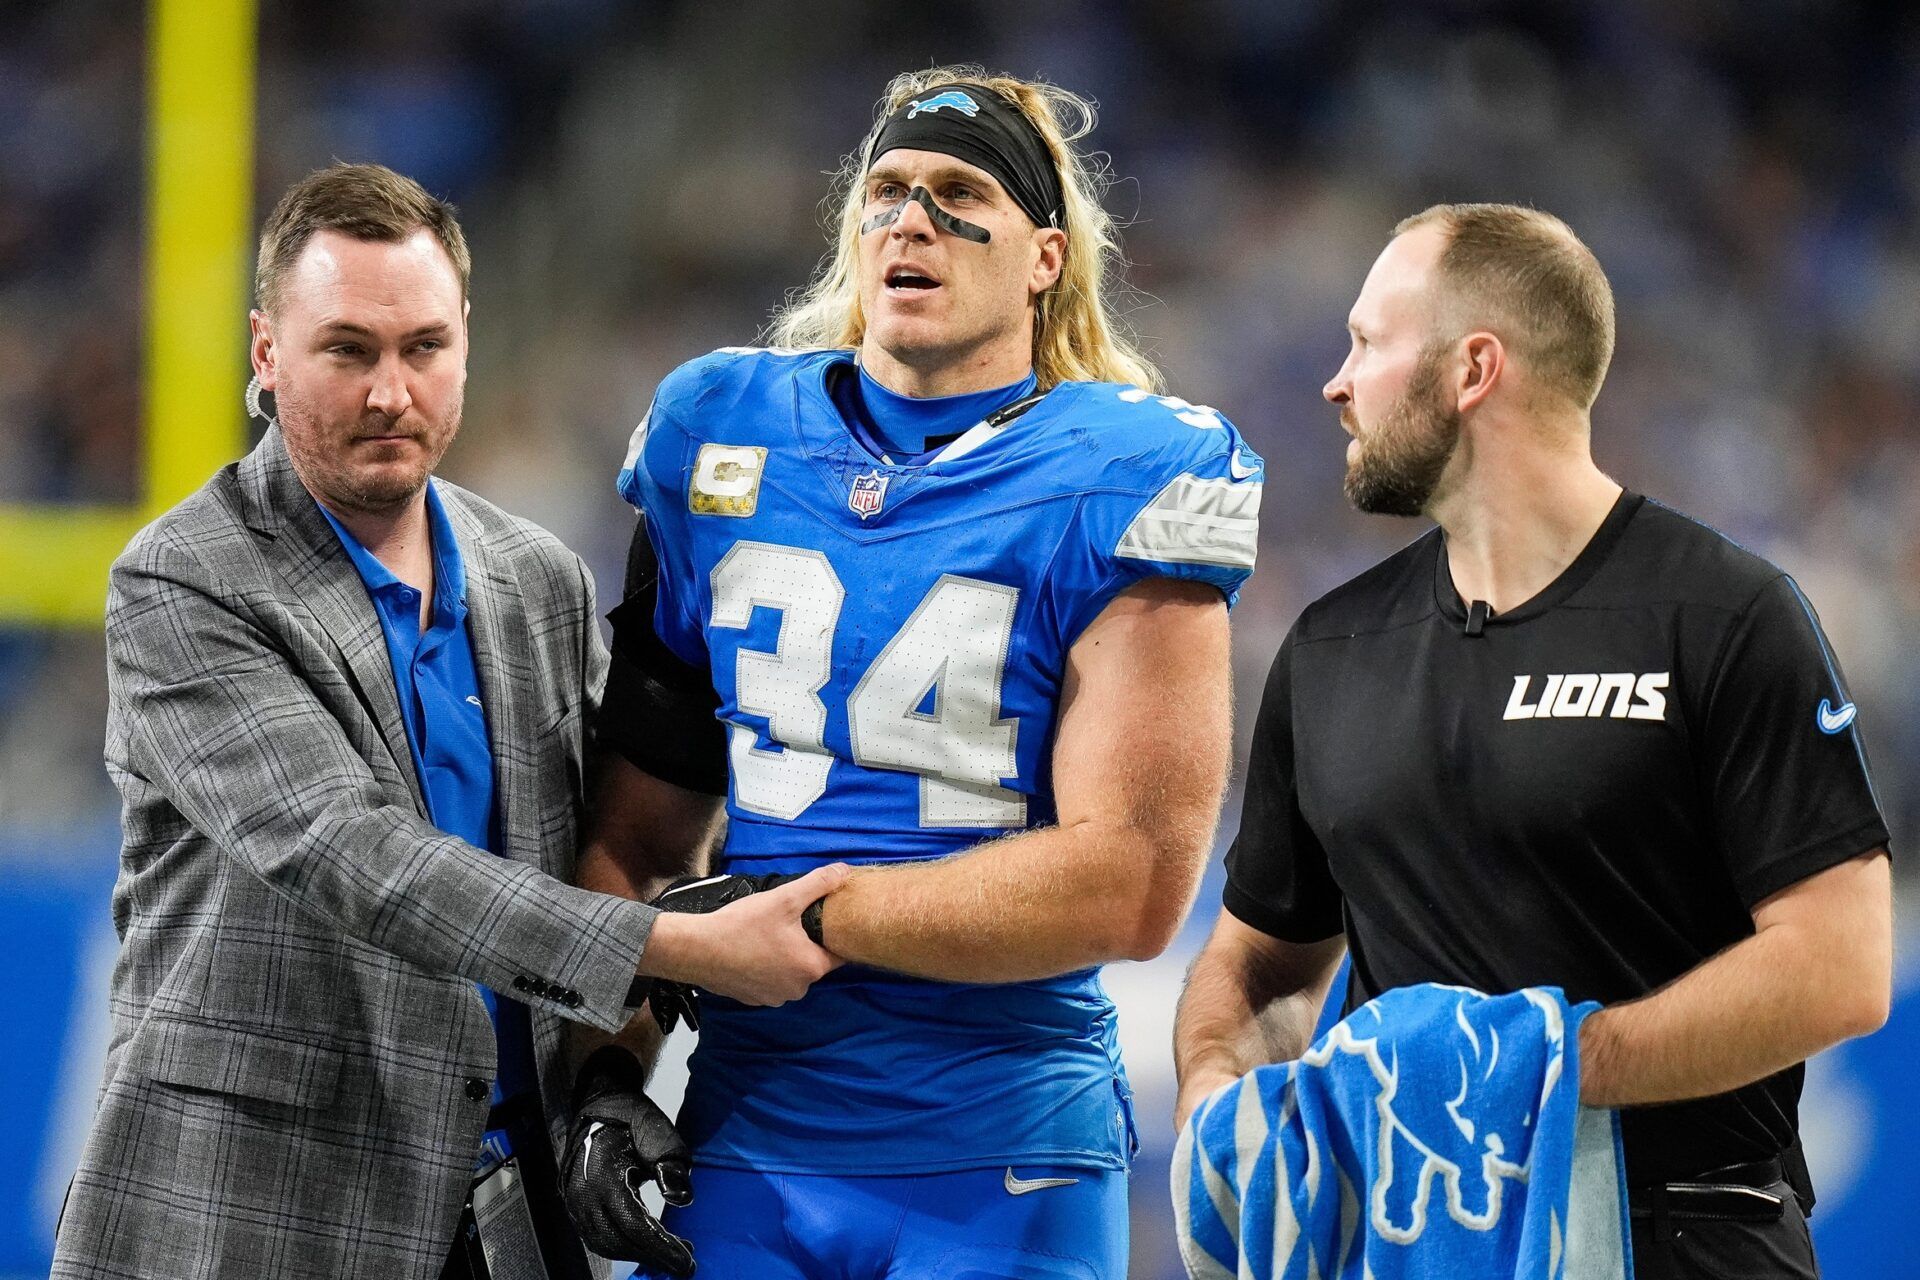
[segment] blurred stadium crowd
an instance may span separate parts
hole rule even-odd
[[[1327,0],[1052,5],[1015,0],[956,0],[933,11],[861,4],[622,4],[607,0],[451,0],[310,7],[269,0],[260,13],[258,192],[262,209],[291,178],[334,157],[384,160],[459,201],[475,249],[474,350],[465,429],[448,474],[551,527],[590,559],[611,591],[629,525],[610,480],[656,380],[679,361],[717,345],[746,342],[819,257],[825,174],[861,135],[880,87],[897,68],[965,58],[1051,78],[1097,97],[1139,303],[1133,318],[1178,394],[1226,411],[1272,464],[1261,567],[1237,616],[1242,700],[1301,604],[1417,533],[1414,524],[1351,514],[1338,491],[1343,439],[1318,389],[1342,358],[1344,312],[1393,222],[1434,199],[1515,199],[1560,213],[1591,243],[1612,278],[1620,304],[1620,348],[1594,418],[1597,456],[1620,481],[1695,514],[1795,573],[1819,608],[1852,681],[1896,832],[1912,835],[1920,733],[1920,270],[1920,25],[1910,9],[1784,0],[1398,4]],[[139,418],[143,14],[138,0],[14,4],[0,34],[0,500],[125,501],[134,497]],[[98,760],[101,697],[97,637],[14,635],[0,664],[0,821],[56,820],[112,802]],[[236,397],[207,414],[238,413],[244,316],[207,316],[204,340],[233,348]]]
[[[445,473],[550,528],[586,556],[611,595],[631,525],[612,478],[656,380],[684,358],[749,340],[820,256],[826,175],[862,135],[885,79],[903,68],[964,59],[1051,79],[1097,98],[1139,304],[1132,318],[1178,395],[1218,407],[1269,461],[1260,567],[1234,619],[1243,738],[1272,650],[1305,602],[1418,534],[1417,524],[1351,513],[1339,490],[1345,439],[1319,391],[1345,353],[1344,314],[1397,219],[1438,199],[1524,201],[1564,216],[1595,250],[1618,294],[1620,346],[1594,415],[1596,458],[1620,482],[1695,515],[1793,572],[1815,604],[1850,677],[1903,869],[1920,826],[1920,114],[1920,9],[1816,0],[1201,0],[1121,3],[966,0],[930,5],[465,0],[261,4],[256,209],[298,175],[333,158],[387,162],[458,202],[474,250],[473,349],[465,426]],[[140,0],[13,0],[0,18],[0,502],[133,501],[139,445],[145,23]],[[99,826],[116,804],[99,762],[105,691],[97,633],[0,631],[0,834]],[[245,316],[206,316],[203,338],[233,351],[233,398],[205,407],[210,420],[242,412]],[[37,840],[0,842],[28,858]]]

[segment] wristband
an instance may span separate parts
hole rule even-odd
[[[823,936],[823,910],[825,898],[823,897],[812,902],[801,914],[800,923],[805,933],[815,945],[825,948]]]

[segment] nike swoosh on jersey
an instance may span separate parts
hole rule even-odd
[[[1016,1178],[1011,1167],[1008,1167],[1005,1174],[1004,1185],[1008,1194],[1017,1196],[1048,1188],[1073,1185],[1080,1181],[1076,1178],[1066,1178],[1056,1177],[1025,1180]]]
[[[1230,459],[1230,471],[1234,480],[1244,480],[1258,473],[1260,469],[1258,465],[1252,466],[1243,465],[1236,449]]]
[[[1852,723],[1857,713],[1856,705],[1851,702],[1846,703],[1837,709],[1833,708],[1829,700],[1822,699],[1817,712],[1818,723],[1822,732],[1830,735],[1839,733]]]

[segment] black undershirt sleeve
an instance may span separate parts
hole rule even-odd
[[[1766,585],[1732,626],[1710,685],[1698,745],[1700,774],[1708,785],[1720,850],[1747,907],[1813,874],[1888,843],[1888,831],[1875,797],[1856,719],[1842,674],[1812,609],[1793,580],[1783,574]]]
[[[1222,905],[1243,923],[1277,938],[1296,943],[1319,942],[1343,932],[1342,898],[1330,872],[1326,854],[1300,810],[1295,779],[1291,688],[1294,635],[1288,634],[1270,671],[1255,724],[1244,794],[1241,826],[1226,858],[1227,879]]]
[[[653,622],[658,595],[658,565],[643,515],[637,523],[629,552],[622,603],[608,614],[613,631],[608,678],[596,725],[597,740],[647,774],[687,790],[718,796],[727,793],[728,769],[726,731],[716,715],[719,703],[708,671],[679,659],[659,638]]]

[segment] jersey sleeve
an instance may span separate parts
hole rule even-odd
[[[1255,724],[1239,830],[1227,854],[1223,906],[1242,922],[1271,936],[1295,943],[1318,942],[1343,931],[1342,896],[1330,870],[1326,853],[1301,813],[1295,776],[1291,695],[1293,634],[1282,645],[1270,671]]]
[[[1213,409],[1158,396],[1137,411],[1164,416],[1165,422],[1148,420],[1163,432],[1150,445],[1122,444],[1128,450],[1085,495],[1072,533],[1056,554],[1050,575],[1056,589],[1064,641],[1069,645],[1117,594],[1141,580],[1160,577],[1202,582],[1217,588],[1231,608],[1255,565],[1264,464],[1243,442],[1236,429]]]
[[[707,667],[683,662],[659,639],[655,624],[660,569],[642,515],[637,521],[629,552],[622,603],[607,615],[613,632],[608,671],[596,722],[596,740],[651,776],[698,793],[719,796],[727,792],[728,762],[725,728],[717,717],[719,704]]]
[[[644,528],[658,566],[654,627],[660,640],[682,661],[702,668],[708,663],[704,632],[700,624],[687,528],[687,463],[691,438],[678,415],[674,401],[683,375],[677,372],[662,384],[656,399],[633,434],[616,484],[622,496],[645,516]]]
[[[1811,604],[1790,577],[1782,574],[1765,586],[1732,627],[1711,680],[1702,718],[1699,769],[1708,784],[1720,851],[1748,907],[1808,876],[1888,843],[1888,831],[1877,801],[1857,723],[1858,714]]]

